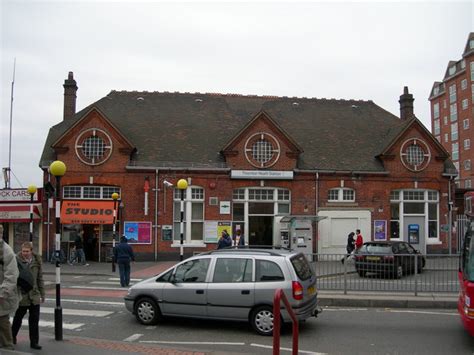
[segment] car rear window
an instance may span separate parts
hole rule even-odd
[[[256,260],[256,282],[283,281],[285,280],[283,273],[280,268],[277,264],[271,261],[263,260]]]
[[[371,244],[365,244],[367,245],[363,245],[363,247],[361,249],[362,252],[375,253],[382,253],[380,254],[387,253],[391,253],[392,251],[392,247],[391,245]]]
[[[299,279],[304,280],[302,281],[309,279],[313,274],[311,267],[306,258],[303,254],[299,254],[292,258],[291,257],[291,262],[296,273]]]

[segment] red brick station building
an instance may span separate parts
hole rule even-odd
[[[448,237],[456,172],[448,153],[413,114],[413,98],[406,87],[400,98],[400,119],[370,101],[222,94],[111,91],[108,95],[76,113],[76,82],[71,71],[64,84],[64,119],[49,130],[40,162],[44,175],[45,192],[55,187],[57,182],[48,170],[52,161],[59,160],[67,165],[66,174],[61,178],[62,206],[62,249],[67,251],[77,231],[84,230],[86,251],[89,260],[106,261],[112,244],[112,193],[117,192],[120,197],[115,203],[117,211],[117,236],[125,235],[138,255],[138,260],[178,260],[180,251],[181,190],[177,189],[177,181],[184,178],[189,184],[184,192],[183,240],[185,256],[215,248],[219,234],[225,229],[233,236],[241,229],[247,245],[280,245],[301,248],[306,253],[344,253],[348,233],[360,228],[365,240],[406,240],[426,253],[447,253]],[[42,207],[43,225],[38,232],[43,254],[50,254],[54,247],[54,204],[44,197]]]

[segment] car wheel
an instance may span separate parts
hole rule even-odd
[[[154,300],[150,298],[146,297],[147,298],[141,298],[135,305],[135,311],[136,319],[141,323],[145,325],[152,325],[157,323],[161,316],[160,310],[158,306]]]
[[[255,309],[252,313],[250,318],[251,326],[258,334],[262,335],[269,336],[273,334],[273,322],[274,318],[273,311],[272,307],[268,306],[260,306]]]

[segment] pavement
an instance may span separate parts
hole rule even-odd
[[[29,349],[28,333],[22,330],[19,335],[15,351],[0,349],[0,354],[63,354],[78,355],[88,351],[98,355],[145,354],[172,355],[198,355],[205,354],[216,355],[231,354],[220,352],[196,352],[185,349],[146,345],[116,341],[68,336],[62,341],[56,341],[50,334],[41,332],[40,336],[43,349],[39,351]],[[391,308],[433,308],[456,309],[458,295],[454,293],[443,294],[433,293],[421,293],[416,296],[414,294],[386,292],[359,292],[351,291],[345,294],[341,291],[331,291],[319,290],[318,297],[320,307],[368,307]],[[116,272],[112,272],[111,263],[104,263],[90,262],[88,266],[61,264],[61,275],[90,275],[118,277],[118,267]],[[174,265],[175,261],[165,261],[161,262],[137,262],[132,264],[131,278],[144,279],[155,275]],[[43,270],[46,275],[53,275],[57,272],[55,265],[44,261]],[[46,288],[54,289],[55,283],[48,283]]]

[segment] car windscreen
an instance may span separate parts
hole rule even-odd
[[[303,254],[298,254],[290,259],[294,269],[299,279],[304,280],[302,281],[309,279],[313,274],[312,268],[311,267],[306,258]]]
[[[391,245],[371,244],[366,244],[361,248],[361,252],[371,253],[384,254],[391,254],[392,252],[392,247]]]

